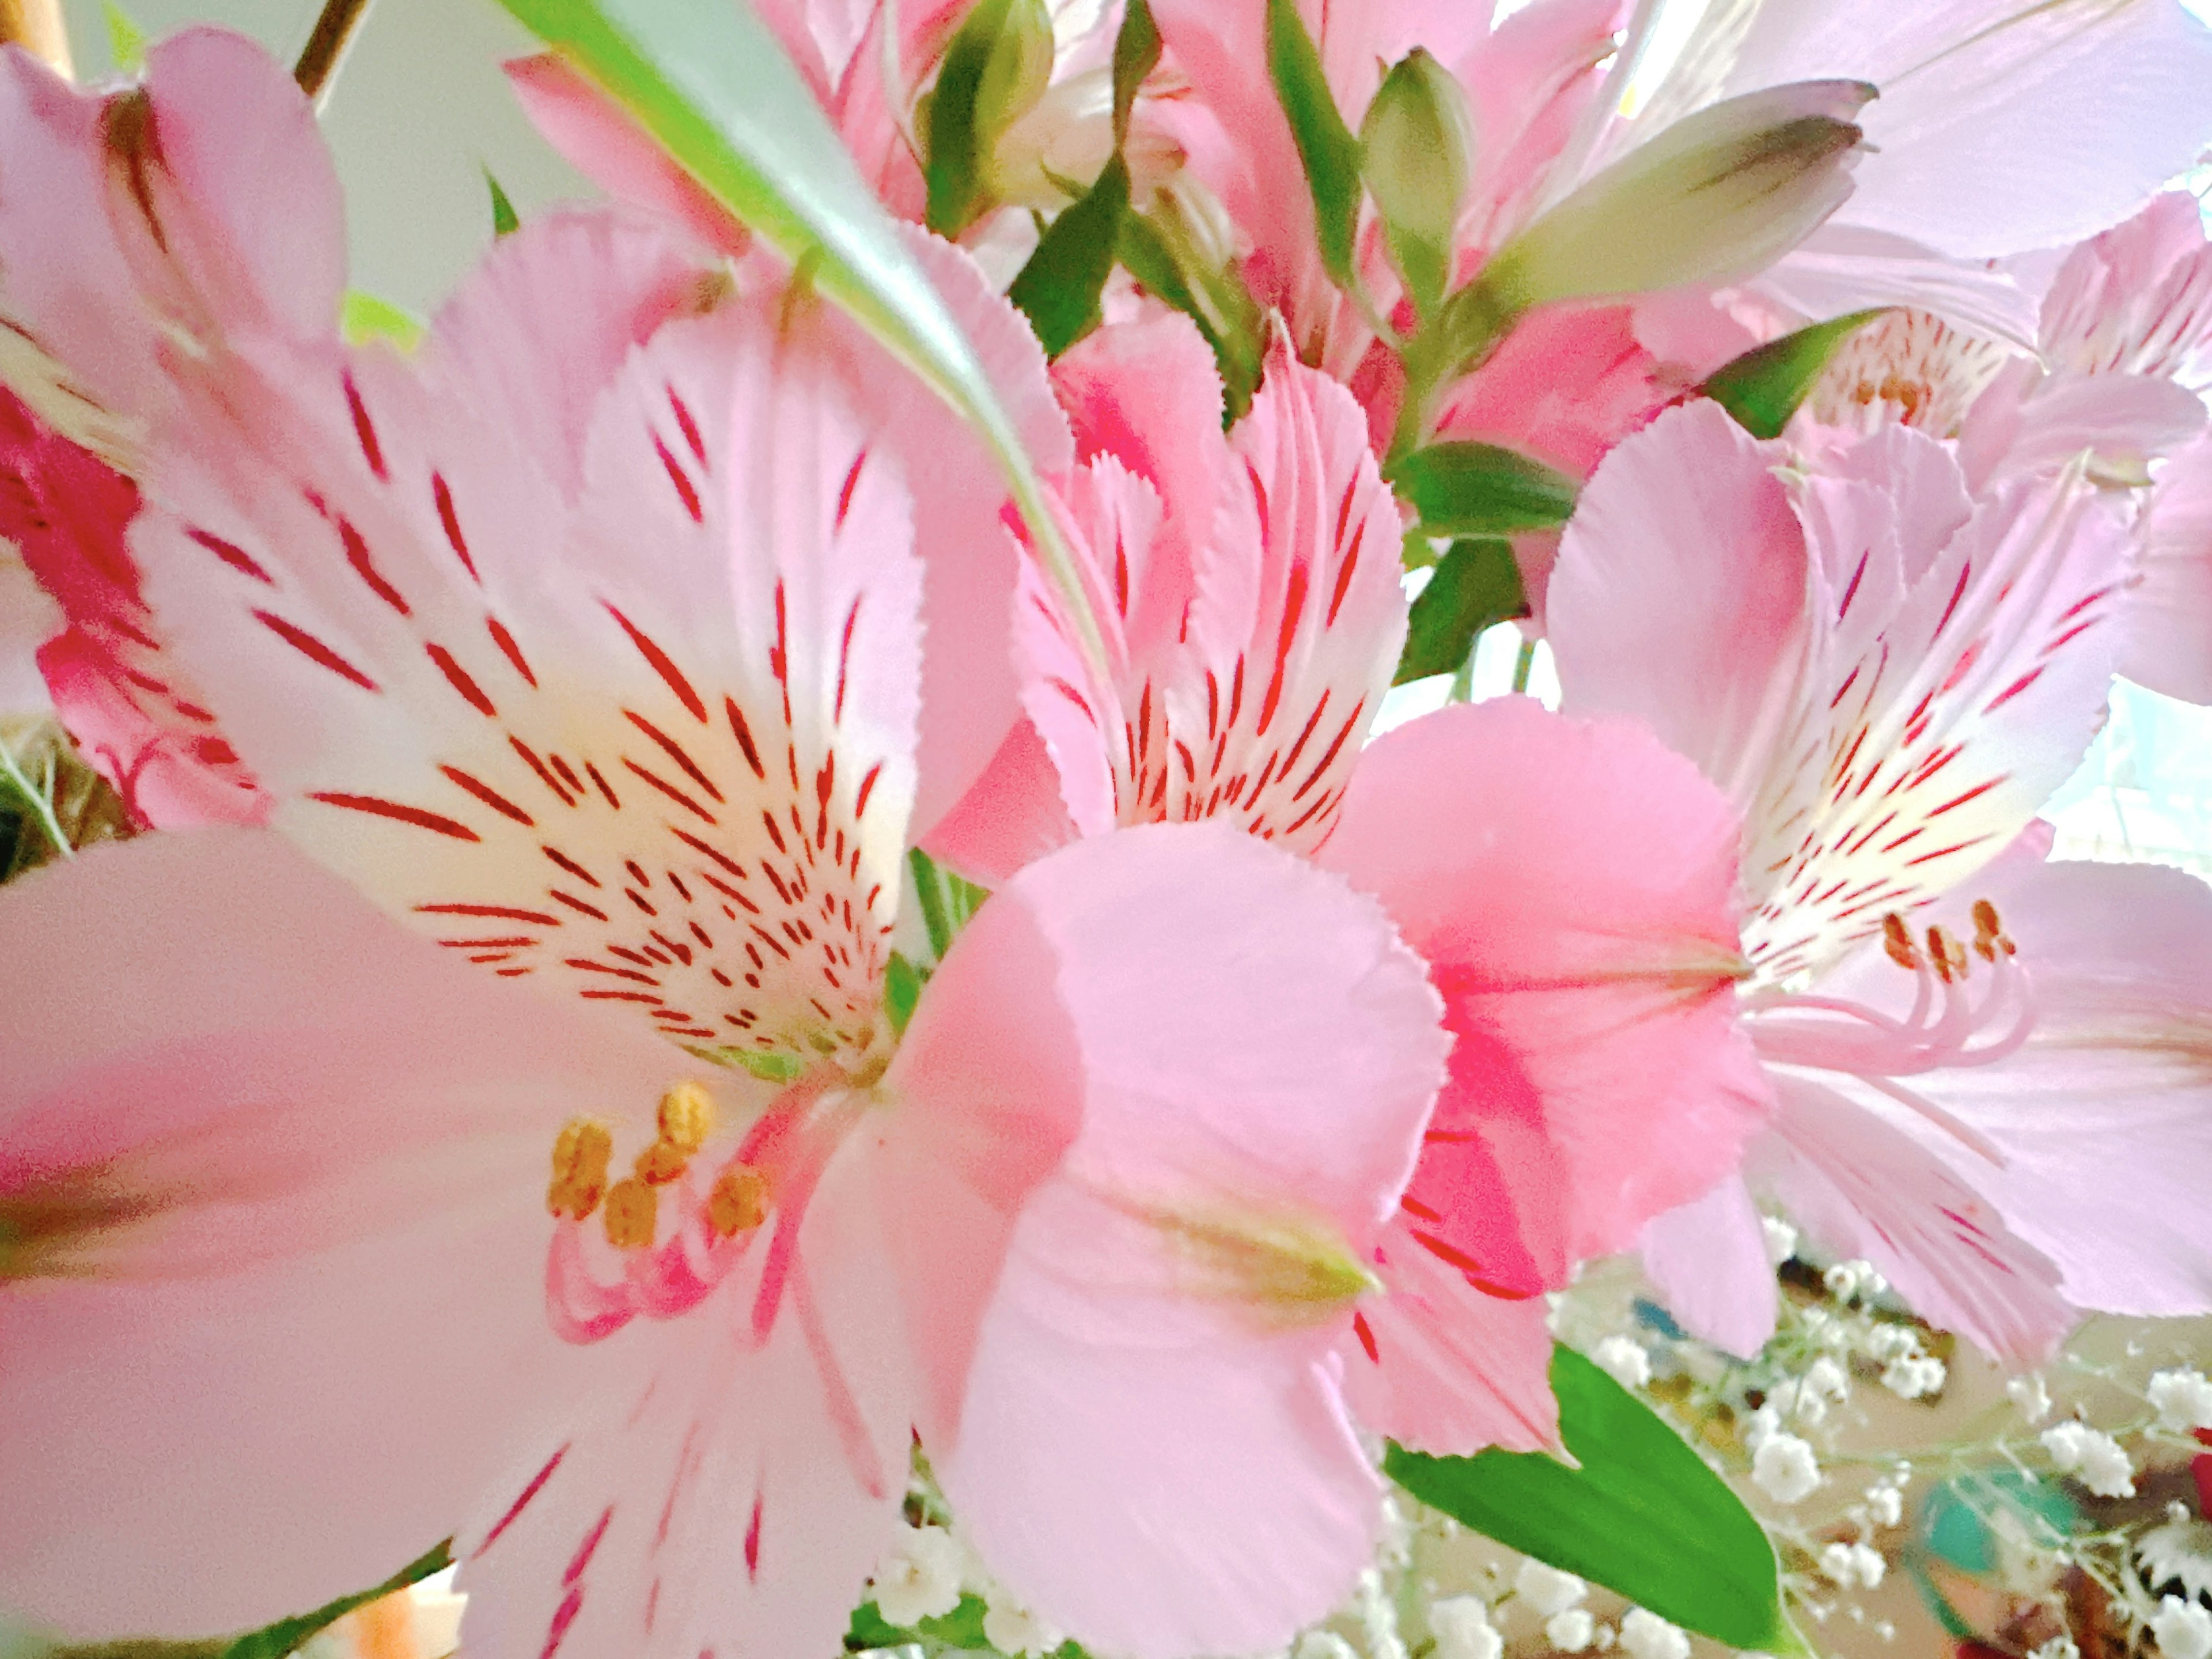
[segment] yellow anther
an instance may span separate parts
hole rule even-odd
[[[1917,971],[1922,964],[1921,956],[1902,917],[1893,911],[1885,916],[1883,921],[1884,946],[1887,953],[1893,961],[1904,969]]]
[[[1966,978],[1970,962],[1966,948],[1938,924],[1929,928],[1927,937],[1927,950],[1938,975],[1946,984]]]
[[[618,1181],[606,1194],[604,1221],[608,1242],[620,1249],[647,1248],[653,1243],[656,1231],[658,1196],[653,1187],[636,1178]]]
[[[697,1152],[713,1132],[715,1123],[715,1107],[712,1095],[703,1085],[695,1081],[684,1081],[672,1085],[660,1099],[657,1119],[659,1140],[684,1159]]]
[[[759,1226],[767,1217],[771,1189],[766,1173],[750,1165],[737,1163],[723,1172],[712,1190],[706,1206],[706,1217],[709,1226],[717,1237],[729,1237]]]
[[[635,1159],[632,1170],[637,1179],[653,1186],[665,1185],[680,1177],[690,1164],[690,1155],[664,1139],[650,1144]]]
[[[2008,956],[2014,954],[2017,947],[2002,931],[2001,920],[1993,904],[1984,899],[1975,902],[1972,910],[1977,933],[1973,948],[1986,961],[1994,963],[2000,952]]]
[[[548,1210],[556,1216],[568,1215],[580,1221],[591,1216],[606,1192],[606,1178],[612,1146],[611,1134],[603,1125],[578,1118],[565,1125],[556,1138],[552,1154],[552,1174],[547,1194]]]

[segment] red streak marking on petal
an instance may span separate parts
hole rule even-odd
[[[758,780],[764,781],[765,774],[751,732],[742,712],[732,698],[726,697],[726,711],[733,733],[749,765]]]
[[[605,1509],[592,1529],[585,1538],[563,1574],[562,1582],[564,1585],[573,1585],[581,1578],[610,1525],[614,1507],[611,1504]]]
[[[2082,621],[2052,640],[2043,648],[2042,654],[2047,657],[2081,634],[2096,626],[2104,620],[2102,617],[2094,617]]]
[[[699,464],[705,467],[708,459],[702,434],[690,411],[672,386],[664,385],[671,408],[687,445]]]
[[[255,610],[250,614],[314,663],[373,693],[380,690],[377,684],[317,638],[281,617],[269,612]]]
[[[652,436],[653,446],[679,496],[686,512],[695,523],[703,523],[702,506],[697,489],[659,434],[655,433]]]
[[[870,453],[864,447],[856,455],[841,486],[834,520],[836,528],[842,529],[848,514],[855,490],[864,466]]]
[[[1268,728],[1280,698],[1290,651],[1306,596],[1308,573],[1304,566],[1298,566],[1291,572],[1273,668],[1255,731],[1255,736],[1263,736]]]
[[[489,718],[496,718],[496,708],[484,692],[445,647],[434,641],[425,645],[426,653],[457,692],[481,714]]]
[[[376,568],[366,541],[350,521],[340,517],[336,525],[349,566],[370,589],[401,617],[411,616],[410,609],[404,597]]]
[[[629,770],[672,800],[687,809],[709,825],[716,825],[718,821],[712,813],[677,787],[629,757],[624,757],[623,764]]]
[[[538,1659],[553,1659],[564,1638],[580,1610],[583,1596],[581,1585],[572,1585],[552,1616],[546,1643]]]
[[[491,638],[524,680],[534,689],[538,685],[535,676],[510,633],[496,617],[487,617],[487,628]]]
[[[623,712],[627,719],[659,746],[711,798],[719,803],[725,799],[721,793],[678,744],[651,722],[634,711],[625,708]]]
[[[1293,804],[1304,796],[1323,775],[1336,759],[1364,712],[1364,702],[1363,698],[1311,771],[1291,797]]]
[[[742,866],[711,845],[678,826],[671,826],[671,831],[681,841],[729,872],[740,880],[747,878],[747,873]]]
[[[611,605],[605,606],[629,636],[634,644],[695,719],[703,723],[708,719],[706,708],[695,689],[661,647],[628,619],[621,611]]]
[[[1324,792],[1295,820],[1284,830],[1284,834],[1295,834],[1322,812],[1334,804],[1336,797],[1334,792]]]
[[[343,375],[343,386],[360,446],[374,475],[380,481],[388,481],[386,466],[376,434],[350,372]]]
[[[435,508],[447,541],[471,579],[481,585],[481,577],[465,544],[448,485],[441,474],[434,471],[431,482]]]
[[[774,604],[775,624],[775,638],[769,654],[769,664],[773,678],[777,681],[781,690],[784,726],[788,731],[793,723],[789,683],[787,599],[785,583],[780,577],[774,587]]]
[[[1992,713],[2003,705],[2031,687],[2042,675],[2045,670],[2043,665],[2038,665],[2016,680],[1984,707],[1984,714]]]
[[[603,775],[593,763],[586,762],[585,771],[612,809],[620,811],[620,802]]]
[[[587,970],[608,975],[657,988],[661,984],[656,976],[628,969],[618,968],[585,958],[564,958],[564,965],[580,970]]]
[[[1370,1362],[1379,1364],[1380,1359],[1378,1346],[1364,1312],[1355,1312],[1353,1324],[1355,1334]]]
[[[1870,549],[1863,553],[1838,608],[1838,615],[1839,619],[1847,617],[1852,603],[1864,577],[1870,557]]]
[[[441,763],[439,768],[441,774],[483,804],[524,827],[535,827],[534,820],[525,811],[470,774],[453,765]]]
[[[576,799],[552,774],[532,749],[519,738],[509,733],[510,746],[531,768],[550,791],[566,806],[573,808],[576,804]]]
[[[856,821],[864,816],[874,787],[883,770],[883,763],[879,762],[865,775],[857,793],[854,815]]]
[[[387,818],[465,842],[478,842],[482,837],[466,825],[441,815],[374,797],[335,792],[313,792],[307,798],[343,809]]]
[[[850,653],[861,599],[856,598],[848,611],[841,636],[837,682],[833,709],[833,720],[841,720],[847,691]]]
[[[656,908],[642,896],[633,889],[624,888],[624,894],[640,911],[648,916],[657,917],[659,913]]]
[[[535,1498],[564,1458],[570,1447],[565,1443],[532,1480],[496,1524],[493,1527],[476,1550],[471,1559],[480,1559]]]
[[[1970,580],[1972,569],[1972,561],[1967,561],[1962,567],[1957,584],[1935,632],[1939,636],[1955,612]]]
[[[414,908],[419,914],[447,915],[525,921],[544,927],[556,927],[562,924],[558,918],[541,912],[511,907],[467,902],[439,902],[416,905]]]
[[[2055,623],[2063,623],[2080,614],[2099,600],[2116,591],[2116,585],[2108,585],[2094,591],[2070,606],[2054,619]]]
[[[557,889],[548,889],[549,896],[578,912],[603,922],[611,920],[606,913],[582,900],[573,896]]]
[[[1483,1272],[1480,1263],[1462,1251],[1443,1240],[1420,1230],[1412,1230],[1412,1235],[1421,1245],[1440,1259],[1472,1277],[1479,1275]]]
[[[560,868],[594,888],[600,888],[602,884],[581,865],[550,845],[541,846],[541,851]]]
[[[1986,834],[1905,861],[1906,867],[1911,867],[1972,848],[1989,839]]]
[[[763,914],[758,905],[740,891],[708,872],[699,872],[703,879],[719,892],[751,914],[757,915]]]
[[[1966,804],[1996,787],[2004,780],[2000,776],[1989,780],[1929,811],[1926,817],[1930,819],[1942,815],[1957,807]]]
[[[189,538],[213,553],[233,568],[266,585],[274,586],[274,580],[264,568],[239,547],[204,530],[188,527],[186,533]]]
[[[627,1000],[658,1006],[661,998],[653,994],[609,989],[586,988],[578,994],[585,1000]]]
[[[757,1582],[763,1504],[763,1495],[757,1492],[744,1543],[744,1551],[749,1577]],[[702,1653],[702,1659],[708,1659],[708,1656]]]

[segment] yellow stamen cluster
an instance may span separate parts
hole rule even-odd
[[[657,1137],[634,1160],[632,1176],[609,1186],[607,1178],[612,1152],[612,1135],[605,1125],[579,1118],[565,1126],[556,1140],[547,1204],[551,1213],[583,1221],[605,1204],[604,1224],[609,1241],[620,1249],[645,1248],[653,1242],[658,1207],[657,1188],[679,1179],[712,1133],[716,1119],[713,1097],[704,1085],[688,1080],[672,1086],[662,1097],[657,1113]]]
[[[647,1248],[653,1243],[657,1222],[658,1195],[653,1187],[633,1176],[617,1182],[607,1192],[604,1223],[608,1242],[620,1249]]]

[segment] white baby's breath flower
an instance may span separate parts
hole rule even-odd
[[[1550,1617],[1573,1607],[1584,1600],[1589,1590],[1586,1583],[1574,1574],[1561,1571],[1534,1559],[1524,1560],[1516,1575],[1515,1588],[1519,1597],[1540,1616]]]
[[[875,1603],[882,1617],[894,1626],[910,1627],[922,1619],[943,1616],[958,1607],[966,1556],[957,1540],[940,1527],[904,1528],[902,1537],[878,1565],[873,1578]]]
[[[1808,1393],[1824,1397],[1833,1403],[1841,1403],[1850,1396],[1849,1373],[1830,1356],[1823,1355],[1814,1360],[1804,1373],[1800,1389],[1801,1395]]]
[[[2212,1616],[2201,1606],[2169,1595],[2162,1598],[2159,1607],[2147,1622],[2162,1659],[2212,1659]]]
[[[2148,1401],[2158,1413],[2161,1429],[2184,1432],[2203,1428],[2212,1428],[2212,1382],[2193,1367],[2158,1371],[2149,1378],[2147,1391]]]
[[[1678,1627],[1640,1607],[1630,1609],[1620,1622],[1620,1646],[1631,1659],[1688,1659],[1691,1646],[1687,1636]]]
[[[1822,1277],[1823,1285],[1831,1296],[1840,1301],[1849,1302],[1857,1295],[1860,1287],[1859,1264],[1852,1261],[1835,1263],[1825,1271]]]
[[[1917,1400],[1941,1391],[1947,1379],[1948,1370],[1942,1360],[1925,1355],[1915,1353],[1898,1357],[1886,1366],[1881,1377],[1882,1386],[1902,1399]]]
[[[2133,1497],[2132,1467],[2125,1449],[2109,1434],[2072,1421],[2057,1424],[2040,1435],[2041,1443],[2060,1472],[2076,1474],[2083,1485],[2097,1495],[2111,1498]]]
[[[1817,1459],[1811,1445],[1801,1437],[1785,1433],[1774,1433],[1765,1439],[1753,1453],[1753,1480],[1761,1491],[1779,1503],[1794,1504],[1810,1495],[1820,1486],[1821,1479]]]
[[[1644,1347],[1629,1336],[1616,1334],[1606,1338],[1591,1351],[1590,1359],[1625,1388],[1632,1389],[1643,1388],[1650,1380],[1651,1370],[1649,1357]]]
[[[1779,1266],[1795,1254],[1799,1237],[1797,1229],[1785,1220],[1771,1216],[1762,1216],[1761,1222],[1767,1256],[1771,1265]]]
[[[981,1626],[986,1638],[1000,1653],[1017,1658],[1040,1659],[1057,1651],[1067,1639],[1065,1633],[1050,1626],[1027,1609],[1004,1599],[989,1603]]]
[[[1903,1507],[1902,1493],[1897,1486],[1885,1482],[1879,1482],[1867,1488],[1864,1495],[1869,1518],[1877,1526],[1893,1527],[1901,1523]]]
[[[1544,1627],[1547,1642],[1559,1652],[1571,1654],[1581,1653],[1590,1647],[1595,1634],[1595,1626],[1590,1613],[1580,1607],[1560,1611],[1548,1619]]]
[[[1358,1659],[1358,1656],[1349,1642],[1336,1633],[1326,1631],[1310,1631],[1302,1638],[1294,1651],[1295,1659]]]
[[[2025,1421],[2032,1425],[2041,1420],[2051,1409],[2051,1402],[2044,1381],[2039,1373],[2012,1378],[2005,1386],[2008,1397]]]
[[[1877,1552],[1862,1543],[1837,1543],[1827,1544],[1820,1553],[1820,1562],[1822,1572],[1842,1589],[1876,1589],[1886,1575],[1887,1560]]]
[[[1501,1659],[1504,1644],[1502,1636],[1491,1622],[1487,1607],[1478,1596],[1461,1595],[1437,1601],[1429,1610],[1429,1626],[1435,1642],[1432,1659]]]

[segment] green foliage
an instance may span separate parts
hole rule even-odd
[[[899,952],[892,952],[885,973],[884,1000],[885,1010],[895,1036],[903,1036],[927,980],[924,972]]]
[[[1161,58],[1162,43],[1147,0],[1129,0],[1116,39],[1113,64],[1113,128],[1117,154],[1126,146],[1128,126],[1138,90]]]
[[[1796,1655],[1806,1650],[1784,1613],[1775,1550],[1758,1522],[1732,1491],[1668,1425],[1593,1363],[1564,1346],[1555,1349],[1551,1375],[1565,1450],[1579,1468],[1544,1455],[1486,1450],[1468,1457],[1430,1457],[1390,1445],[1385,1471],[1419,1500],[1522,1553],[1605,1586],[1662,1618],[1741,1649]]]
[[[114,0],[103,0],[102,11],[110,56],[117,72],[134,76],[143,71],[149,38],[146,30]]]
[[[1118,252],[1120,262],[1148,292],[1191,319],[1213,353],[1224,387],[1225,422],[1233,425],[1247,410],[1261,381],[1264,362],[1264,328],[1260,309],[1235,269],[1212,264],[1200,257],[1172,198],[1163,197],[1152,211],[1125,216]]]
[[[385,339],[404,352],[414,350],[427,331],[423,321],[401,307],[361,291],[348,289],[342,299],[340,332],[348,343],[358,345],[370,339]]]
[[[1853,333],[1882,313],[1880,308],[1858,312],[1802,329],[1748,351],[1717,369],[1697,391],[1720,404],[1751,435],[1765,441],[1778,438],[1837,351]]]
[[[442,1542],[379,1586],[335,1601],[312,1613],[283,1621],[238,1638],[225,1651],[223,1659],[285,1659],[315,1634],[355,1609],[424,1579],[452,1565],[450,1540]]]
[[[489,193],[495,238],[510,235],[520,228],[520,218],[508,197],[496,177],[485,166],[483,173]]]
[[[1559,526],[1571,514],[1579,489],[1575,481],[1512,450],[1479,442],[1453,441],[1433,444],[1403,456],[1389,469],[1390,482],[1400,497],[1416,510],[1424,532],[1432,536],[1495,536]]]
[[[48,721],[0,726],[0,882],[5,882],[95,842],[127,837],[135,832],[126,805],[112,787],[79,757],[58,727]]]
[[[1476,637],[1491,625],[1530,614],[1510,544],[1498,538],[1469,538],[1455,543],[1410,609],[1407,637],[1393,684],[1457,671],[1465,661]]]
[[[1117,154],[1109,160],[1090,191],[1051,223],[1007,292],[1007,299],[1027,316],[1048,356],[1055,358],[1100,324],[1100,293],[1114,267],[1129,203],[1129,176],[1123,157]]]
[[[924,1619],[910,1627],[895,1626],[884,1619],[873,1601],[863,1603],[854,1614],[844,1642],[848,1652],[920,1645],[926,1654],[994,1654],[998,1651],[984,1634],[983,1622],[988,1607],[981,1598],[968,1593],[952,1611],[939,1617]],[[1085,1650],[1071,1639],[1056,1650],[1051,1659],[1087,1659]]]
[[[1361,201],[1361,148],[1334,103],[1316,44],[1306,29],[1294,0],[1267,0],[1266,24],[1268,68],[1304,168],[1315,210],[1318,244],[1324,267],[1339,287],[1349,290],[1353,285],[1356,228]]]

